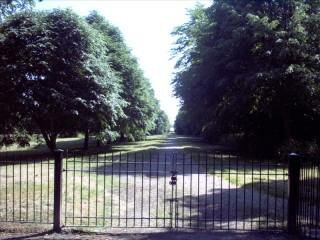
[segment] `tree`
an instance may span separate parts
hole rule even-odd
[[[203,135],[212,141],[217,140],[227,134],[232,134],[240,139],[241,146],[248,152],[263,155],[272,155],[277,153],[280,147],[289,142],[303,142],[317,140],[320,130],[319,125],[320,115],[319,102],[320,98],[319,71],[319,49],[318,40],[320,36],[319,28],[320,18],[318,9],[320,5],[319,1],[310,1],[296,0],[287,2],[283,1],[257,1],[249,0],[241,1],[229,0],[225,1],[219,0],[206,9],[199,6],[190,12],[191,18],[189,22],[177,28],[174,34],[178,36],[176,52],[180,57],[177,66],[179,70],[174,81],[176,95],[182,99],[182,112],[178,119],[179,126],[196,129],[195,133]],[[190,124],[180,124],[184,121]]]
[[[0,3],[0,24],[4,19],[4,18],[17,12],[23,10],[30,9],[34,4],[34,0],[1,0]]]
[[[139,67],[137,60],[132,55],[129,49],[126,45],[120,31],[95,11],[93,11],[86,19],[89,24],[103,35],[107,47],[105,53],[108,56],[110,65],[121,82],[121,96],[126,103],[123,109],[124,115],[118,119],[117,124],[114,130],[120,134],[120,140],[128,140],[132,141],[142,139],[155,128],[155,121],[158,108],[156,99],[155,99],[153,91],[149,82],[144,76],[142,71]]]
[[[18,122],[29,134],[40,130],[48,146],[53,151],[56,147],[56,140],[59,134],[72,130],[82,130],[82,122],[94,121],[96,126],[99,130],[110,129],[121,114],[121,102],[118,94],[117,79],[113,74],[109,66],[105,55],[101,54],[106,49],[101,35],[70,10],[54,10],[50,12],[26,12],[14,15],[2,24],[0,30],[0,50],[1,54],[0,65],[0,73],[2,77],[0,84],[0,95],[1,105],[6,107],[6,118],[17,120],[9,122],[9,128]]]
[[[170,130],[170,123],[169,119],[167,115],[164,111],[159,109],[155,122],[155,127],[151,132],[151,134],[165,134],[169,132]]]

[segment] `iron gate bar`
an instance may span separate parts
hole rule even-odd
[[[220,154],[220,166],[221,164],[220,172],[221,176],[220,177],[220,193],[221,191],[220,197],[220,201],[221,205],[220,210],[220,228],[222,231],[222,211],[223,207],[222,202],[223,202],[222,195],[223,177],[223,167],[222,154]]]
[[[148,207],[149,207],[148,211],[149,217],[149,222],[148,224],[150,228],[150,222],[151,212],[150,214],[151,208],[151,193],[150,195],[151,191],[151,162],[152,154],[153,153],[149,152],[149,189],[148,193],[149,201]]]
[[[157,168],[156,170],[157,178],[156,182],[157,180],[156,196],[156,227],[158,227],[158,216],[159,200],[159,153],[158,151],[157,158]]]
[[[244,170],[243,175],[244,183],[243,198],[244,199],[243,204],[243,219],[245,219],[245,204],[246,200],[245,202],[246,196],[246,190],[245,192],[246,188],[245,190],[246,182],[246,171],[245,173],[246,167],[246,162],[244,162],[244,167],[243,165]],[[243,220],[243,231],[245,228],[245,223]]]
[[[205,159],[205,206],[207,206],[208,205],[207,200],[208,195],[207,197],[208,178],[208,157],[206,152]],[[207,211],[205,211],[205,229],[207,229]]]
[[[68,179],[68,171],[69,173],[68,166],[68,161],[69,157],[68,154],[68,150],[67,152],[65,164],[65,168],[63,170],[65,173],[65,179]],[[65,214],[64,221],[67,222],[67,213],[66,215],[67,209],[67,202],[69,201],[65,200],[64,202],[65,202],[64,206],[65,210]],[[68,186],[68,181],[65,181],[65,198],[67,198]],[[74,225],[74,221],[73,219],[73,223]]]
[[[270,175],[270,161],[267,162],[268,165],[267,170],[267,175],[268,173],[267,178],[267,195],[269,196],[270,187],[269,183],[270,179],[269,173]],[[269,209],[269,198],[267,198],[267,203],[266,201],[267,207],[267,212],[270,212],[268,211]],[[266,218],[267,223],[267,227],[269,227],[269,215],[267,215],[267,220]]]
[[[198,212],[197,217],[197,226],[199,229],[200,225],[200,221],[199,223],[200,217],[200,199],[199,201],[200,194],[200,190],[199,186],[200,182],[200,164],[198,164],[198,175],[197,173],[198,177],[198,190],[197,195],[198,193],[197,202],[197,208]],[[200,163],[200,155],[198,152],[198,163]]]
[[[252,217],[253,214],[254,198],[253,194],[254,188],[253,184],[251,184],[251,206],[250,210],[251,211],[250,213]],[[255,171],[254,170],[254,161],[252,158],[251,163],[251,172]],[[251,178],[252,183],[254,182],[254,176],[252,173]],[[251,222],[251,229],[253,229],[253,222]]]
[[[136,155],[136,151],[134,154],[134,226],[135,228],[136,216],[136,162],[137,164]]]
[[[103,177],[104,175],[103,191],[103,226],[105,226],[106,210],[106,153],[104,153],[104,163],[103,161],[104,167],[104,173]]]
[[[191,177],[190,182],[190,207],[189,205],[190,212],[189,210],[190,216],[189,215],[190,220],[189,226],[191,229],[192,225],[192,216],[191,218],[192,214],[191,215],[192,207],[192,183],[193,173],[192,175],[193,164],[192,153],[190,153],[190,164],[191,162],[190,169],[191,174],[190,177]]]
[[[22,161],[20,157],[19,162],[19,221],[21,221],[22,217],[21,219],[22,213],[21,215],[22,207],[22,197],[21,199],[22,195],[22,168],[21,170],[22,166]],[[41,163],[41,195],[40,193],[41,197],[41,203],[40,201],[41,206],[40,217],[40,223],[42,223],[42,160]]]
[[[14,168],[15,164],[13,164],[12,167],[12,209],[13,207],[12,215],[13,223],[15,220],[15,213],[14,215],[15,211],[15,193],[14,195],[15,191],[15,183],[14,179],[15,175]],[[15,155],[13,158],[14,163],[16,159],[15,160]]]
[[[75,155],[73,158],[73,171],[74,169],[73,176],[73,196],[72,205],[73,203],[72,210],[72,216],[74,217],[75,215],[75,175],[76,171],[75,173],[76,168]],[[73,225],[74,223],[74,219],[73,220]],[[68,155],[68,152],[67,153]]]
[[[231,183],[230,185],[231,173],[231,168],[230,155],[229,153],[228,160],[228,180],[229,178],[228,185],[228,207],[227,214],[229,220],[230,218],[230,191]],[[230,228],[230,223],[228,220],[228,231]]]
[[[235,222],[235,226],[236,230],[238,227],[238,188],[236,188],[236,196],[235,209],[236,213]],[[237,157],[236,164],[236,186],[238,186],[238,178],[239,164],[239,160]]]
[[[213,172],[212,177],[213,183],[213,187],[212,202],[212,218],[215,219],[215,196],[214,192],[216,181],[215,183],[216,177],[215,179],[216,168],[216,164],[214,163],[216,163],[215,159],[216,161],[216,156],[214,153],[213,158]],[[213,228],[215,228],[215,221],[213,221]]]

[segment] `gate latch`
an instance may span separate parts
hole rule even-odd
[[[176,177],[177,171],[171,171],[172,175],[171,177],[171,181],[168,183],[171,185],[176,185],[177,179],[177,175]]]

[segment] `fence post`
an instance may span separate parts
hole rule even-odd
[[[55,157],[54,166],[54,216],[53,231],[56,232],[61,232],[61,214],[62,194],[62,178],[63,154],[64,150],[58,149],[54,151],[54,159]]]
[[[288,155],[288,223],[287,228],[288,226],[288,232],[291,234],[297,234],[298,232],[298,221],[297,221],[299,205],[299,191],[300,169],[300,162],[301,158],[298,154],[294,153],[292,153]]]

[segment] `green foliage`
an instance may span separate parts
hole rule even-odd
[[[88,142],[89,134],[94,134],[99,142],[111,142],[119,139],[132,141],[142,139],[150,133],[161,133],[167,131],[168,120],[165,113],[161,111],[150,84],[139,67],[137,61],[126,46],[119,30],[110,24],[101,16],[94,12],[84,19],[69,10],[53,10],[46,12],[23,12],[7,17],[0,27],[0,73],[2,77],[0,83],[0,106],[2,110],[0,114],[1,139],[0,144],[8,144],[19,141],[24,146],[28,141],[28,135],[36,133],[42,134],[48,146],[52,150],[56,148],[56,140],[59,135],[68,135],[80,132],[86,133],[85,147]]]
[[[155,127],[151,133],[154,134],[162,134],[169,133],[170,129],[170,123],[169,119],[167,115],[164,111],[160,110],[159,111],[157,114],[157,116],[155,122]]]
[[[114,71],[121,82],[121,96],[127,104],[123,108],[124,114],[122,118],[120,118],[115,129],[120,135],[122,140],[127,140],[131,141],[144,139],[147,134],[153,131],[156,126],[157,115],[160,109],[159,105],[154,96],[154,93],[148,80],[143,76],[143,72],[139,67],[137,60],[133,57],[129,49],[126,45],[120,32],[117,28],[113,26],[94,10],[86,19],[89,24],[103,35],[106,46],[107,46],[105,54],[109,57],[109,64]]]
[[[34,0],[1,0],[0,3],[0,21],[1,23],[4,19],[4,18],[17,12],[23,10],[30,9],[34,4]]]
[[[118,98],[116,85],[117,81],[106,61],[105,56],[100,53],[104,51],[104,46],[95,30],[91,29],[82,19],[69,10],[53,10],[52,12],[26,13],[17,14],[1,25],[1,37],[0,46],[1,56],[0,65],[1,79],[0,92],[10,96],[2,104],[7,106],[9,112],[17,114],[19,122],[25,123],[23,127],[30,132],[36,131],[34,126],[27,128],[28,124],[35,125],[43,135],[50,149],[55,149],[55,142],[58,135],[71,129],[80,130],[83,121],[99,119],[99,128],[104,129],[115,123],[122,107],[115,103]]]
[[[319,45],[320,27],[319,1],[307,1],[297,0],[288,2],[282,1],[259,1],[247,0],[241,1],[229,0],[225,1],[219,0],[206,9],[199,6],[190,12],[191,17],[189,22],[177,28],[174,34],[178,36],[176,52],[180,57],[177,64],[178,72],[173,82],[176,94],[182,101],[182,109],[176,121],[176,131],[186,133],[201,134],[215,142],[225,135],[233,134],[239,137],[241,145],[246,152],[267,155],[277,153],[280,146],[288,142],[301,142],[312,141],[318,138],[320,131],[319,125],[320,115],[319,55],[320,51]]]

